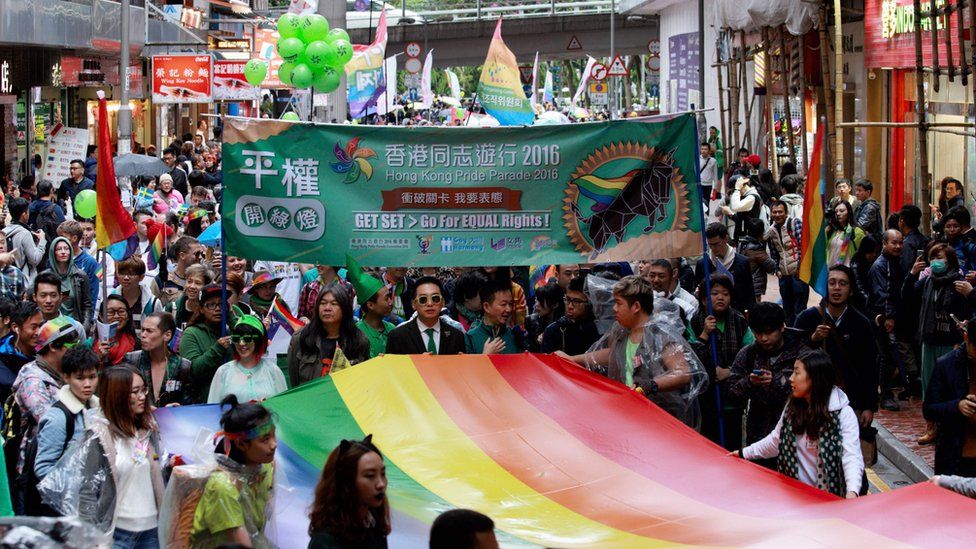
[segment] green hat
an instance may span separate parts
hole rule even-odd
[[[260,335],[266,335],[266,329],[262,321],[257,316],[250,314],[242,314],[237,319],[232,329],[236,332],[238,328],[246,326],[255,329]]]
[[[365,272],[359,264],[348,254],[346,255],[347,277],[348,281],[352,284],[355,291],[358,302],[362,304],[368,301],[375,295],[385,286],[383,282]]]

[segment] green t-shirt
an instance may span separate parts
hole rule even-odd
[[[382,333],[376,330],[362,319],[356,323],[356,327],[368,338],[370,350],[369,358],[373,358],[385,352],[388,336],[391,331],[396,327],[393,324],[384,320],[382,322],[384,328]]]
[[[241,494],[230,474],[221,470],[215,471],[209,478],[195,512],[191,535],[193,547],[216,547],[229,541],[229,531],[244,526],[253,540],[255,535],[263,533],[266,519],[265,512],[273,484],[273,466],[265,463],[262,467],[264,473],[259,482],[245,486]]]
[[[625,384],[629,387],[633,387],[634,383],[633,381],[634,365],[636,353],[641,343],[640,341],[636,342],[631,342],[628,336],[626,347],[626,361]]]

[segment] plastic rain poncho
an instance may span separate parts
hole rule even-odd
[[[212,434],[204,430],[197,438],[197,449],[194,453],[195,464],[174,467],[168,483],[159,518],[159,537],[161,547],[179,547],[212,548],[228,542],[227,531],[242,525],[246,530],[252,546],[257,549],[274,547],[274,521],[273,488],[275,481],[275,469],[273,463],[256,467],[244,466],[221,454],[214,454],[212,445],[205,442],[212,439]]]
[[[643,328],[643,339],[637,346],[633,360],[628,367],[627,346],[630,330],[615,322],[607,332],[593,345],[585,356],[587,368],[622,383],[641,389],[646,397],[684,423],[696,429],[700,426],[700,416],[696,398],[705,390],[708,382],[707,373],[691,346],[683,337],[684,325],[680,318],[678,305],[663,299],[656,299],[655,311]],[[660,385],[669,377],[687,376],[688,382],[675,390],[654,392],[651,380]],[[598,350],[609,349],[605,364],[597,362]]]
[[[0,541],[0,547],[16,549],[87,549],[96,545],[101,537],[90,525],[82,522],[76,518],[16,516],[0,518],[0,527],[3,531]]]
[[[111,543],[115,525],[118,496],[126,491],[126,485],[118,486],[111,455],[115,455],[114,444],[110,431],[111,427],[103,415],[98,410],[90,410],[85,412],[88,427],[80,442],[70,444],[64,454],[37,487],[43,502],[63,516],[76,518],[93,527],[101,536],[100,543]],[[160,474],[162,455],[157,432],[149,433],[150,453],[152,474]],[[154,484],[162,494],[162,481],[160,476]],[[131,476],[121,481],[128,482]]]

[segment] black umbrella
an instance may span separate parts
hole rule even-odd
[[[118,177],[132,177],[143,176],[156,177],[164,173],[168,173],[170,169],[162,160],[157,157],[139,154],[125,154],[117,156],[114,160],[115,175]]]

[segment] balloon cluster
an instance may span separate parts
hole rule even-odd
[[[287,13],[280,16],[277,22],[277,28],[279,36],[276,46],[277,51],[284,61],[278,71],[278,77],[283,83],[302,90],[313,86],[319,93],[330,93],[339,87],[345,64],[352,59],[353,49],[346,31],[339,28],[330,29],[327,19],[320,14],[298,15]],[[267,75],[268,67],[267,62],[259,59],[250,59],[245,66],[245,79],[254,86],[260,85]]]

